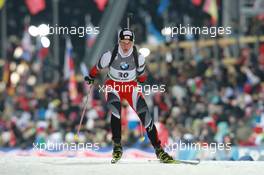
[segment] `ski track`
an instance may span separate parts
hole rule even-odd
[[[182,174],[187,175],[243,175],[263,175],[264,161],[203,161],[198,165],[174,164],[162,164],[156,161],[150,162],[146,159],[122,159],[116,164],[111,164],[109,158],[76,158],[36,157],[2,156],[0,158],[0,175],[83,175],[132,175],[150,174],[153,175],[166,175],[171,174],[178,175]]]

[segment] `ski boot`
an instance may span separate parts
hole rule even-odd
[[[162,163],[177,163],[177,161],[173,159],[170,155],[163,150],[163,148],[159,147],[157,148],[155,148],[155,152],[157,157],[160,161]]]
[[[122,156],[123,152],[123,151],[122,147],[120,143],[114,143],[114,145],[113,150],[111,163],[113,163],[113,164],[118,162],[118,160],[120,160]]]

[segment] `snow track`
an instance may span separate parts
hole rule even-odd
[[[110,159],[100,158],[70,158],[38,157],[29,157],[7,156],[0,156],[0,175],[142,175],[150,174],[153,175],[166,175],[170,174],[179,175],[227,175],[259,175],[264,173],[264,161],[201,161],[200,165],[168,164],[161,164],[155,161],[150,162],[145,159],[123,159],[117,164],[110,164]]]

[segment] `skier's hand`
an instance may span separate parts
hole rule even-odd
[[[94,78],[93,78],[88,75],[89,76],[85,76],[84,79],[87,83],[88,84],[93,84],[94,82]]]
[[[146,81],[147,77],[144,75],[140,75],[142,76],[137,77],[137,82],[142,83],[144,83]]]

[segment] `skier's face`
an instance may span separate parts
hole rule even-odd
[[[120,43],[120,46],[124,53],[127,53],[129,51],[133,44],[133,42],[129,40],[120,40],[119,45]]]

